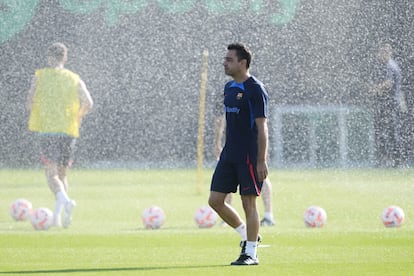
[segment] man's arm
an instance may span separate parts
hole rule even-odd
[[[267,161],[267,156],[268,136],[268,132],[267,119],[262,117],[263,118],[256,118],[255,121],[258,131],[258,145],[257,166],[257,170],[259,181],[263,181],[267,176],[268,172]]]
[[[31,111],[34,97],[37,85],[36,77],[33,77],[32,81],[31,82],[31,86],[28,92],[28,94],[26,104],[26,108],[29,112]]]
[[[214,153],[217,160],[219,159],[221,152],[223,148],[222,143],[224,134],[225,124],[225,119],[223,115],[221,115],[216,117],[215,124],[214,149]]]
[[[78,90],[80,102],[79,121],[80,123],[82,119],[84,115],[85,115],[92,109],[93,105],[93,101],[91,96],[89,92],[86,87],[85,83],[80,79],[79,81],[79,85]]]

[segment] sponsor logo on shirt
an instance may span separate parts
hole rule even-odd
[[[226,112],[231,113],[237,113],[237,115],[240,111],[240,109],[236,107],[230,107],[226,106],[225,109]]]

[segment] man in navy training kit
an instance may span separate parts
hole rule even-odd
[[[227,224],[235,229],[241,236],[241,253],[238,259],[230,265],[257,265],[259,261],[257,255],[257,248],[259,237],[260,218],[255,198],[260,195],[263,181],[268,176],[267,157],[268,131],[267,125],[268,109],[268,95],[262,83],[249,73],[249,69],[252,58],[252,54],[246,46],[238,43],[228,45],[223,65],[226,74],[234,79],[226,84],[224,90],[224,103],[226,114],[226,141],[212,178],[210,191],[209,204]],[[225,201],[227,193],[236,193],[238,186],[246,219],[245,224],[235,209]]]

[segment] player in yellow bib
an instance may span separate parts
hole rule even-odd
[[[66,229],[71,223],[73,209],[76,205],[75,201],[70,198],[68,194],[68,183],[66,173],[73,161],[73,156],[74,146],[79,135],[79,129],[83,116],[93,107],[93,101],[84,83],[79,76],[71,71],[64,68],[67,58],[67,49],[65,45],[61,43],[54,43],[49,47],[47,55],[48,67],[36,70],[28,96],[27,107],[30,112],[29,123],[29,130],[39,134],[41,153],[41,160],[45,167],[45,171],[48,184],[56,199],[54,211],[54,222],[55,226],[63,225]],[[63,220],[60,218],[63,209]]]

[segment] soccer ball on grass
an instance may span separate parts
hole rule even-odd
[[[14,220],[18,221],[22,221],[27,220],[32,212],[32,204],[28,200],[24,199],[21,198],[14,201],[9,208],[10,214]]]
[[[307,227],[313,228],[317,227],[318,228],[323,227],[325,224],[327,219],[327,215],[324,209],[318,206],[312,206],[308,208],[307,208],[304,214],[304,222]]]
[[[195,212],[194,219],[196,223],[199,228],[210,228],[216,224],[217,220],[217,214],[211,207],[207,206],[202,206]]]
[[[385,208],[382,213],[382,221],[385,227],[400,227],[404,221],[405,220],[405,216],[404,212],[400,207],[396,206],[390,206],[386,208]]]
[[[163,209],[157,206],[151,206],[153,207],[146,208],[142,213],[142,214],[141,218],[145,228],[150,229],[157,229],[161,227],[165,222],[166,217],[165,213]]]
[[[44,207],[40,207],[40,208],[35,209],[33,213],[31,214],[30,218],[32,226],[37,230],[48,230],[53,224],[53,214],[51,210],[49,209]]]

